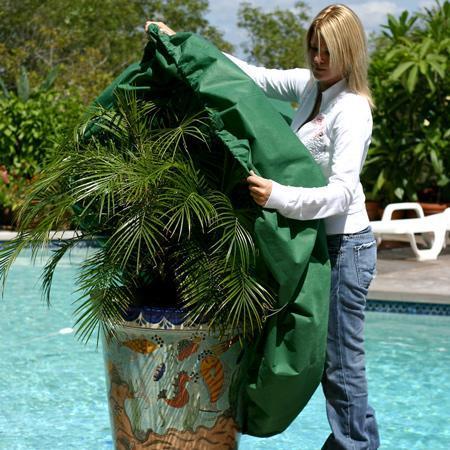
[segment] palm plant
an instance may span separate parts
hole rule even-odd
[[[160,104],[154,101],[139,101],[131,95],[123,95],[113,111],[97,107],[73,137],[62,143],[59,150],[28,190],[18,215],[18,236],[4,246],[0,253],[0,276],[5,282],[8,271],[15,259],[25,247],[31,247],[33,258],[49,242],[51,232],[70,219],[76,232],[73,238],[63,241],[51,255],[43,270],[42,280],[43,294],[49,303],[53,275],[60,259],[82,240],[95,240],[98,245],[92,255],[81,264],[78,280],[80,298],[76,313],[77,333],[86,341],[98,327],[111,334],[128,308],[134,305],[168,305],[182,308],[188,322],[202,322],[223,332],[240,326],[244,335],[250,335],[260,328],[271,307],[272,295],[260,276],[263,266],[254,243],[252,228],[256,213],[241,182],[245,172],[214,136],[205,111],[185,111],[181,113],[173,104]]]

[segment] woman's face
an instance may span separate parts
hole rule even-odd
[[[309,51],[309,56],[313,74],[315,78],[319,81],[319,86],[321,90],[324,90],[331,86],[343,78],[341,74],[337,71],[332,69],[330,66],[330,57],[325,40],[321,37],[320,48],[320,54],[319,51],[319,42],[316,34],[314,34],[310,40]]]

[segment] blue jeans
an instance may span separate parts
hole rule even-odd
[[[327,416],[332,432],[321,449],[325,450],[373,450],[379,448],[379,436],[374,411],[368,404],[368,392],[365,368],[364,337],[364,313],[368,289],[376,268],[376,242],[370,227],[358,233],[328,236],[328,248],[330,256],[332,271],[330,306],[326,361],[322,384],[326,400]]]

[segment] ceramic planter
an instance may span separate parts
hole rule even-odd
[[[239,359],[242,349],[237,335],[224,339],[212,335],[203,327],[192,328],[183,326],[180,313],[175,310],[153,309],[135,311],[119,328],[115,338],[103,337],[106,378],[111,424],[115,449],[134,449],[232,450],[237,449],[239,436],[239,421],[236,416],[236,406],[232,397],[236,396],[239,374]]]
[[[381,218],[380,211],[380,203],[379,201],[375,201],[367,200],[365,203],[366,210],[370,221],[378,220]]]
[[[448,207],[448,205],[444,203],[437,203],[419,202],[422,207],[425,216],[434,214],[441,213]]]

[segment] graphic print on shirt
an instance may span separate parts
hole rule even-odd
[[[330,141],[326,133],[326,123],[324,114],[320,113],[313,119],[302,126],[299,131],[299,137],[303,143],[310,152],[316,162],[321,168],[325,176],[329,160],[330,154],[329,156],[328,148]]]

